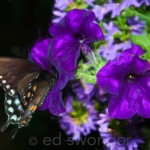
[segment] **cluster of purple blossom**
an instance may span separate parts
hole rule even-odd
[[[86,136],[94,130],[98,130],[103,139],[103,143],[109,150],[132,150],[138,147],[139,144],[143,144],[144,142],[137,133],[132,135],[117,135],[113,132],[118,132],[117,129],[113,129],[110,125],[113,121],[125,119],[130,126],[133,118],[139,116],[145,118],[150,118],[150,97],[149,93],[150,87],[150,63],[140,57],[144,54],[144,52],[141,47],[133,44],[129,38],[118,41],[114,36],[122,33],[121,29],[114,23],[114,18],[120,16],[123,11],[131,6],[135,7],[139,7],[143,5],[148,6],[150,5],[150,0],[133,1],[125,0],[119,3],[116,3],[110,0],[102,5],[98,5],[95,0],[82,0],[82,3],[87,4],[85,10],[77,9],[81,4],[77,5],[74,0],[56,0],[53,13],[55,16],[49,29],[49,33],[52,38],[47,37],[36,42],[31,51],[30,57],[43,68],[51,73],[58,72],[58,79],[51,91],[49,93],[43,105],[42,109],[48,109],[52,114],[60,116],[60,125],[63,130],[65,130],[67,135],[72,135],[72,140],[80,140],[82,136]],[[93,68],[90,64],[88,69],[89,69],[92,75],[93,75],[91,70],[97,67],[99,71],[95,75],[97,81],[93,84],[85,82],[84,78],[78,80],[74,77],[79,67],[80,69],[79,61],[91,63],[89,59],[85,59],[85,55],[94,55],[95,52],[95,61],[98,59],[105,60],[106,64],[100,68],[98,67],[96,62],[92,62]],[[140,34],[143,32],[146,22],[139,19],[138,15],[133,17],[128,17],[127,21],[129,32],[135,34]],[[119,144],[117,140],[113,140],[126,136],[131,138],[124,144]],[[90,45],[94,42],[99,42],[98,51],[93,52]],[[105,22],[105,15],[111,13],[110,20]],[[108,99],[108,108],[105,107]],[[102,106],[102,111],[98,108]],[[70,10],[68,14],[66,10]],[[104,30],[101,29],[100,24]],[[63,94],[66,89],[65,95]],[[101,44],[102,40],[104,44]]]
[[[111,119],[108,113],[108,109],[106,107],[105,113],[101,113],[99,116],[100,119],[99,120],[97,123],[99,126],[99,130],[98,128],[101,137],[103,138],[103,144],[108,148],[111,150],[127,150],[125,149],[131,150],[138,149],[138,144],[142,144],[144,143],[143,139],[139,138],[137,135],[137,134],[135,134],[131,137],[122,137],[122,135],[116,135],[112,133],[117,132],[115,129],[114,131],[109,127],[110,121],[111,123],[112,117]],[[131,129],[135,130],[134,128]],[[134,132],[136,133],[136,131]]]

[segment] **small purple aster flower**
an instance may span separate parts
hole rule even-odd
[[[120,15],[121,12],[125,9],[130,7],[131,6],[139,7],[143,4],[141,3],[146,3],[146,5],[148,5],[150,4],[146,1],[148,0],[144,0],[147,2],[138,2],[137,0],[133,0],[129,1],[130,0],[124,0],[120,3],[115,3],[110,0],[110,1],[102,6],[96,5],[91,4],[92,8],[93,7],[92,9],[95,14],[97,19],[100,21],[104,19],[104,16],[110,12],[111,12],[111,18],[113,18]]]
[[[60,124],[62,129],[65,130],[67,135],[71,135],[72,136],[72,140],[80,140],[80,139],[82,135],[86,136],[91,133],[92,130],[96,130],[97,113],[93,105],[88,103],[89,104],[84,103],[84,104],[80,102],[77,102],[77,106],[76,104],[75,107],[76,109],[73,108],[72,111],[69,112],[63,115],[60,120]]]
[[[108,113],[108,109],[106,107],[105,113],[101,113],[99,116],[99,121],[97,121],[98,126],[99,124],[99,130],[98,128],[101,137],[103,138],[103,144],[110,150],[134,150],[135,148],[137,149],[139,144],[143,144],[145,142],[140,138],[135,137],[131,138],[131,136],[129,139],[119,135],[118,136],[114,136],[111,132],[111,128],[110,130],[109,125],[112,119],[111,118]],[[119,139],[124,141],[124,143],[120,143]]]
[[[97,1],[95,0],[84,0],[88,5],[93,6],[94,5],[93,2]]]
[[[120,51],[122,51],[126,48],[130,48],[131,46],[131,42],[129,41],[121,43],[115,44],[114,45],[110,39],[107,44],[101,47],[100,48],[99,52],[100,56],[101,56],[107,60],[113,60],[119,56],[120,55]]]
[[[146,22],[144,21],[140,21],[138,16],[134,16],[136,17],[128,18],[127,21],[131,29],[131,32],[136,35],[141,34],[143,32]]]
[[[31,52],[31,56],[34,60],[36,62],[42,67],[49,71],[48,65],[52,66],[56,69],[59,74],[58,80],[54,86],[50,91],[42,107],[43,109],[47,109],[48,108],[52,114],[59,115],[64,113],[65,111],[65,105],[62,99],[62,91],[66,85],[68,81],[73,79],[75,74],[77,61],[80,55],[81,50],[84,51],[88,46],[88,44],[90,44],[95,41],[102,40],[104,39],[104,37],[101,29],[99,25],[94,23],[95,16],[93,12],[92,11],[75,9],[70,11],[69,11],[61,21],[52,25],[49,30],[49,31],[52,36],[49,43],[49,41],[48,40],[44,40],[38,43],[33,47]]]
[[[55,4],[54,7],[60,10],[63,10],[72,3],[75,1],[73,0],[55,0]]]
[[[129,8],[131,5],[136,7],[140,7],[141,5],[141,3],[136,0],[131,0],[133,1],[127,0],[123,0],[123,1],[120,5],[120,10],[122,10],[126,8]]]
[[[88,102],[94,94],[94,86],[95,85],[86,83],[82,84],[79,82],[72,84],[72,90],[76,95],[78,99],[79,100],[83,102]]]
[[[111,8],[109,9],[106,7],[105,6],[93,5],[92,11],[94,12],[96,17],[99,21],[103,20],[104,16],[109,12],[111,11]]]
[[[55,16],[54,20],[53,18],[52,21],[54,23],[56,23],[60,21],[66,14],[66,12],[62,12],[57,10],[54,10],[53,13]]]
[[[110,13],[111,11],[111,18],[113,18],[119,15],[121,14],[119,13],[123,10],[122,9],[121,10],[119,6],[121,5],[119,3],[115,3],[111,2],[112,3],[104,4],[104,7],[109,10]]]
[[[103,24],[105,29],[108,32],[106,33],[105,34],[105,39],[107,42],[106,44],[100,47],[99,52],[100,56],[101,56],[106,59],[108,60],[112,60],[119,56],[121,50],[122,51],[126,49],[131,47],[131,42],[129,41],[124,42],[120,43],[115,43],[115,41],[113,37],[114,35],[115,34],[120,32],[118,28],[114,25],[112,21],[111,21],[107,24],[105,23]]]
[[[68,6],[74,2],[74,0],[55,0],[54,10],[53,11],[54,19],[52,19],[52,22],[55,23],[59,22],[66,14],[66,12],[64,11]]]
[[[138,145],[140,144],[144,144],[144,140],[143,140],[139,138],[133,138],[135,139],[131,139],[128,144],[128,148],[129,150],[133,150],[138,149]]]
[[[144,5],[149,6],[150,5],[150,1],[148,0],[140,0],[141,4],[146,4]]]
[[[109,2],[111,3],[105,4],[104,3],[104,7],[110,11],[108,12],[112,12],[111,15],[112,19],[113,18],[120,15],[121,12],[125,9],[130,7],[131,5],[136,7],[140,7],[141,5],[141,3],[136,0],[123,0],[123,2],[119,3]]]
[[[103,24],[105,29],[107,32],[106,36],[106,40],[109,39],[111,39],[112,38],[113,40],[113,35],[120,32],[117,26],[116,27],[112,21],[110,21],[110,22],[106,24],[106,23]]]
[[[119,58],[116,59],[108,62],[104,67],[101,68],[97,74],[97,81],[98,85],[108,92],[110,95],[109,103],[108,107],[109,115],[113,118],[123,119],[127,119],[133,117],[136,113],[141,116],[145,118],[149,118],[150,116],[150,100],[149,102],[150,96],[149,92],[150,88],[150,63],[147,61],[140,58],[140,56],[145,53],[144,52],[141,48],[141,47],[136,45],[132,45],[130,49],[123,51]]]

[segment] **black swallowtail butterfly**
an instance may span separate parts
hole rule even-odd
[[[6,122],[1,128],[1,132],[4,132],[10,124],[17,125],[17,129],[28,125],[31,119],[33,114],[38,107],[42,106],[43,103],[49,91],[53,86],[55,82],[55,78],[54,75],[50,74],[51,73],[45,71],[38,66],[38,65],[26,60],[15,58],[2,58],[4,57],[0,58],[0,85],[5,91],[5,111],[8,116],[8,118]]]

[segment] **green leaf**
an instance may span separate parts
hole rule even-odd
[[[106,64],[106,60],[101,58],[100,57],[99,55],[95,53],[96,61],[97,62],[89,63],[85,63],[81,60],[78,65],[78,67],[75,77],[76,79],[80,79],[87,83],[95,84],[96,82],[96,75],[99,70],[100,69]]]
[[[149,51],[150,51],[150,34],[146,33],[148,32],[143,32],[143,33],[139,35],[135,35],[131,34],[131,39],[133,43],[141,46],[144,50]]]
[[[148,60],[150,60],[150,34],[146,32],[141,33],[143,34],[137,35],[131,35],[131,39],[133,43],[139,45],[145,50],[146,50],[146,53],[141,57]]]

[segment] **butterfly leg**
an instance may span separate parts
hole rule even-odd
[[[10,123],[10,120],[8,119],[5,124],[4,123],[0,130],[2,132],[4,132],[8,127]]]
[[[18,129],[18,124],[16,128],[14,127],[12,130],[12,134],[11,139],[14,139],[17,133]]]

